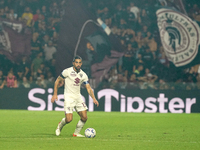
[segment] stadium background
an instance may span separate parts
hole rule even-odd
[[[200,0],[97,0],[0,0],[0,150],[42,149],[43,150],[58,149],[62,150],[71,149],[119,150],[124,149],[153,150],[157,149],[162,150],[200,150],[199,121],[200,103],[199,99],[200,79],[199,62],[191,63],[182,67],[177,67],[169,61],[162,46],[156,18],[156,9],[163,8],[180,11],[179,13],[189,17],[191,22],[199,24],[200,18]],[[88,73],[91,86],[100,104],[98,108],[94,106],[85,88],[81,87],[83,97],[88,107],[88,120],[80,134],[84,134],[85,128],[92,127],[98,132],[94,139],[71,137],[77,122],[80,118],[74,113],[72,122],[63,129],[59,137],[55,136],[55,129],[63,114],[63,86],[58,89],[58,100],[53,105],[50,101],[53,91],[53,84],[62,69],[71,65],[78,36],[84,19],[90,20],[83,33],[84,39],[79,44],[77,53],[82,57],[84,62],[83,69]],[[110,27],[112,36],[106,36],[103,29],[96,26],[96,18],[100,18],[106,24],[101,26],[107,30],[106,26]],[[1,85],[7,77],[9,72],[12,78],[10,84]],[[97,66],[106,57],[107,61]],[[91,68],[91,60],[95,67]],[[102,38],[95,42],[95,38]],[[73,1],[76,5],[72,8]],[[172,20],[168,20],[169,25]],[[111,47],[113,51],[108,51]]]
[[[177,10],[187,15],[194,21],[198,23],[200,15],[199,2],[186,0],[175,1],[171,0],[151,0],[147,2],[144,0],[139,1],[135,0],[119,1],[121,0],[103,1],[94,1],[86,0],[79,6],[79,11],[86,10],[95,18],[100,18],[111,29],[113,37],[118,39],[124,49],[117,53],[114,61],[110,64],[103,64],[108,66],[103,66],[104,71],[100,78],[100,83],[91,75],[90,62],[95,63],[92,54],[87,55],[88,53],[83,54],[79,52],[83,58],[85,64],[82,69],[88,73],[90,82],[97,97],[99,91],[105,89],[111,89],[123,94],[121,91],[127,91],[129,97],[140,97],[144,100],[149,97],[154,97],[158,98],[160,93],[174,93],[168,95],[169,99],[176,97],[183,99],[185,102],[187,98],[195,99],[195,104],[190,107],[195,109],[190,112],[199,112],[197,108],[199,97],[197,93],[200,87],[200,73],[199,62],[182,68],[176,67],[169,61],[163,49],[155,16],[155,11],[157,7],[165,7]],[[40,94],[44,89],[47,93],[48,89],[53,87],[54,82],[57,76],[63,68],[71,65],[73,54],[74,47],[70,45],[62,49],[61,41],[66,38],[61,37],[63,27],[63,23],[66,19],[67,5],[68,1],[62,0],[55,1],[53,0],[2,0],[0,3],[1,34],[0,63],[0,84],[1,88],[0,109],[21,109],[21,107],[12,107],[7,105],[4,100],[8,98],[6,102],[13,101],[9,95],[10,91],[17,97],[19,90],[23,96],[22,103],[30,102],[29,94],[31,90],[37,88],[41,89]],[[13,75],[18,84],[14,87],[7,85],[1,86],[10,71]],[[6,49],[6,45],[4,40],[5,32],[7,32],[11,45],[12,54]],[[183,106],[178,101],[174,100],[175,109],[182,109]],[[110,54],[99,52],[97,57],[100,58]],[[139,102],[130,103],[134,109],[139,106]],[[102,96],[101,100],[106,104],[106,96]],[[118,101],[115,96],[111,96],[111,101]],[[113,104],[112,110],[119,111]],[[62,55],[66,62],[61,60],[59,55]],[[75,18],[74,22],[78,22],[80,18]],[[73,39],[72,33],[67,39]],[[85,99],[89,105],[88,95]],[[48,101],[47,95],[43,100]],[[64,87],[60,87],[61,94]],[[83,95],[87,95],[83,88]],[[86,45],[87,50],[91,48]],[[148,93],[145,97],[143,93]],[[22,25],[21,28],[16,25]],[[154,92],[158,94],[150,94]],[[127,102],[127,98],[123,99]],[[23,109],[28,109],[24,106]],[[122,96],[120,94],[116,97]],[[189,95],[184,93],[190,93]]]

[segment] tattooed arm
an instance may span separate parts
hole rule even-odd
[[[85,85],[88,93],[92,98],[95,105],[97,105],[98,108],[99,104],[94,95],[94,93],[90,85],[91,84],[87,84]]]
[[[59,87],[59,84],[64,82],[64,79],[60,76],[59,75],[55,82],[54,87],[54,93],[51,99],[51,101],[53,104],[55,100],[58,100],[57,96],[57,92]]]

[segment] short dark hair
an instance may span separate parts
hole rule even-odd
[[[80,59],[82,62],[82,58],[78,55],[76,55],[73,59],[73,63],[75,60],[76,59]]]

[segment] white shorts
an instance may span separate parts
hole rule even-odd
[[[64,98],[65,99],[64,104],[64,109],[66,114],[71,113],[73,113],[73,109],[75,109],[76,112],[84,111],[88,109],[88,108],[83,100],[81,96],[76,98],[68,96],[69,95],[65,95]]]

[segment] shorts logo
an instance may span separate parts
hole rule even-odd
[[[76,78],[74,82],[77,84],[80,83],[80,79],[78,78]]]
[[[176,11],[170,9],[166,9],[162,8],[163,9],[160,9],[156,12],[157,16],[157,23],[159,28],[162,45],[165,51],[165,53],[168,58],[168,60],[174,63],[174,65],[178,67],[186,65],[192,61],[196,56],[198,52],[199,40],[199,35],[200,33],[198,24],[190,19],[189,17]]]

